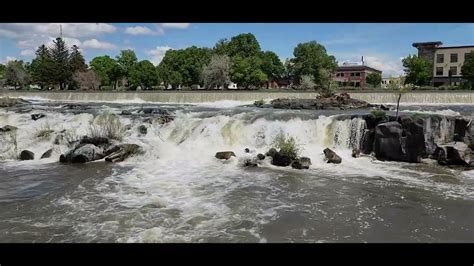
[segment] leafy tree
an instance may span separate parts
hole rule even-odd
[[[87,65],[85,64],[85,60],[79,50],[79,47],[75,45],[73,45],[71,49],[70,57],[69,61],[69,65],[71,72],[82,71],[82,72],[87,70]]]
[[[3,79],[5,75],[5,72],[6,66],[2,64],[0,64],[0,79]]]
[[[262,71],[261,66],[263,62],[261,58],[258,56],[247,57],[235,56],[232,61],[231,79],[238,84],[247,88],[251,86],[258,86],[267,81],[268,81],[268,76]]]
[[[213,49],[213,53],[219,55],[228,55],[228,48],[227,50],[228,40],[226,39],[220,39],[215,45]]]
[[[82,89],[86,89],[97,90],[100,88],[101,82],[99,75],[92,70],[86,70],[84,71],[76,71],[73,76],[73,80],[77,83],[79,88]]]
[[[432,77],[432,64],[427,60],[423,58],[419,57],[415,55],[410,55],[402,60],[403,65],[406,75],[405,84],[413,84],[418,86],[422,86],[429,85],[431,81]]]
[[[474,84],[474,52],[471,52],[467,57],[461,69],[461,73],[463,77],[469,81],[469,83]]]
[[[138,63],[138,60],[134,51],[130,49],[126,49],[128,50],[121,50],[119,55],[115,58],[120,67],[123,75],[124,76],[128,79],[130,78],[130,72],[133,67]]]
[[[334,56],[331,56],[327,54],[325,47],[315,41],[310,41],[312,42],[301,43],[296,46],[293,53],[294,57],[295,58],[291,59],[292,67],[296,79],[300,80],[303,75],[310,75],[314,77],[314,81],[317,85],[322,86],[326,86],[327,77],[324,74],[327,72],[331,73],[337,68],[337,64]]]
[[[279,58],[275,53],[270,51],[266,51],[261,54],[262,62],[261,68],[264,73],[265,73],[269,80],[274,80],[278,78],[282,77],[285,71],[285,68],[283,64]]]
[[[15,89],[23,87],[29,83],[30,79],[30,78],[25,69],[23,63],[23,61],[13,60],[15,61],[10,61],[8,62],[5,70],[5,74],[6,84],[9,85],[14,86]]]
[[[108,85],[113,85],[115,90],[118,79],[121,77],[121,69],[117,62],[113,59],[106,55],[104,56],[95,57],[90,63],[91,68],[100,78],[101,82],[101,86]]]
[[[211,49],[205,48],[200,48],[193,46],[185,49],[175,50],[168,50],[157,68],[160,77],[166,84],[170,84],[174,86],[183,85],[190,86],[196,84],[200,84],[202,80],[202,70],[205,65],[209,64],[212,53]]]
[[[261,51],[260,46],[255,36],[249,32],[245,34],[240,34],[231,38],[231,39],[227,44],[226,42],[222,43],[223,49],[230,57],[239,56],[244,58],[248,57],[257,56]]]
[[[314,89],[316,85],[314,81],[314,77],[310,75],[303,75],[301,78],[299,83],[300,83],[299,87],[304,90]]]
[[[223,86],[224,87],[231,82],[230,77],[230,58],[226,55],[214,55],[211,59],[209,65],[205,66],[202,73],[202,77],[204,84],[205,88],[211,88]]]
[[[36,57],[32,61],[28,69],[31,76],[33,82],[39,85],[42,89],[50,84],[55,81],[52,73],[53,67],[53,62],[51,54],[49,50],[45,45],[41,45],[36,51]]]
[[[56,40],[53,40],[53,45],[49,48],[51,55],[52,60],[50,72],[51,81],[56,84],[59,84],[60,89],[63,90],[68,82],[72,80],[72,74],[71,70],[69,66],[69,59],[70,55],[69,50],[66,44],[63,39],[58,37]]]
[[[372,84],[374,88],[380,84],[382,80],[381,74],[373,72],[375,73],[369,73],[366,78],[367,83]]]
[[[140,86],[144,89],[151,89],[152,86],[158,84],[159,80],[155,66],[148,60],[144,60],[139,62],[130,69],[130,81],[133,86]]]

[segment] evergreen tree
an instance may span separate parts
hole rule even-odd
[[[46,86],[52,83],[54,78],[51,73],[52,67],[52,58],[49,49],[45,45],[41,45],[36,51],[36,57],[32,61],[28,69],[31,75],[32,81],[37,84],[43,89]]]
[[[70,56],[69,54],[69,50],[63,39],[58,37],[53,41],[53,45],[49,48],[51,52],[52,61],[51,70],[52,82],[59,85],[60,89],[63,90],[68,82],[72,80],[72,74],[71,70],[69,66],[69,60]]]
[[[69,60],[69,64],[71,72],[74,73],[77,71],[83,72],[87,70],[87,65],[85,64],[85,60],[79,50],[79,47],[75,45],[73,45],[71,49],[70,57]]]

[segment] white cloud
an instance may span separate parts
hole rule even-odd
[[[3,62],[1,63],[6,65],[8,62],[17,60],[18,59],[12,56],[6,56],[6,59],[2,61]]]
[[[125,29],[125,33],[127,34],[134,35],[156,35],[161,33],[163,32],[155,31],[154,31],[147,27],[141,26],[135,26],[133,27],[128,27]]]
[[[19,53],[23,56],[33,56],[35,52],[33,50],[27,49],[25,50],[23,50]]]
[[[164,56],[167,50],[173,49],[171,47],[167,46],[157,46],[156,48],[148,51],[146,53],[152,56],[150,60],[153,64],[157,65],[160,63]]]
[[[355,54],[349,53],[337,53],[336,55],[337,61],[341,63],[344,62],[361,63],[361,56],[364,56],[364,65],[383,71],[382,75],[385,77],[392,76],[398,76],[404,74],[401,58],[393,58],[389,56],[381,54],[376,54],[370,53],[372,54],[364,53]]]
[[[180,29],[185,29],[189,27],[190,25],[190,23],[160,23],[161,27],[165,28]]]
[[[116,49],[116,47],[114,44],[107,42],[103,42],[96,39],[89,39],[91,40],[87,40],[82,43],[82,47],[85,49],[87,48],[92,49],[96,49],[109,50]]]

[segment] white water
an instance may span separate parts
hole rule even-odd
[[[204,238],[223,237],[223,226],[234,220],[248,220],[258,224],[270,223],[280,209],[290,209],[294,206],[276,197],[280,191],[272,191],[263,202],[242,203],[242,209],[229,207],[226,197],[237,189],[252,187],[269,188],[268,183],[285,175],[306,175],[312,177],[322,175],[351,182],[352,178],[365,177],[368,181],[381,179],[385,182],[401,182],[407,186],[425,189],[450,197],[474,197],[473,192],[455,184],[434,182],[429,179],[434,173],[406,168],[406,164],[400,163],[375,161],[367,157],[355,159],[351,157],[351,149],[359,146],[366,121],[358,118],[339,121],[333,117],[321,116],[316,119],[305,120],[296,116],[288,120],[266,117],[256,118],[257,110],[225,116],[217,109],[212,116],[199,112],[186,112],[181,110],[176,112],[175,120],[165,125],[153,124],[148,126],[148,133],[145,137],[139,134],[137,128],[143,124],[139,121],[121,117],[122,125],[132,124],[132,129],[124,134],[123,142],[140,144],[146,151],[144,155],[131,158],[117,165],[133,168],[126,172],[116,171],[97,184],[95,188],[101,192],[101,197],[114,203],[98,214],[92,214],[106,217],[115,211],[115,205],[135,210],[151,205],[159,209],[179,212],[179,217],[159,216],[152,219],[162,219],[159,227],[146,217],[137,217],[127,232],[118,234],[118,240],[124,242],[166,242],[199,241]],[[49,139],[38,139],[34,134],[47,125],[56,132],[66,129],[78,137],[87,133],[94,116],[90,114],[65,114],[54,112],[44,112],[47,117],[33,122],[30,117],[31,113],[8,113],[2,110],[0,114],[0,126],[9,125],[18,127],[17,135],[18,151],[25,149],[33,151],[36,156],[34,161],[12,161],[7,163],[19,167],[35,167],[57,161],[59,155],[69,149],[65,144],[57,145],[51,159],[38,160],[42,153],[52,147],[56,133]],[[308,170],[275,167],[267,160],[259,167],[266,171],[249,172],[241,167],[238,159],[246,156],[243,151],[247,147],[264,154],[271,146],[273,139],[280,133],[295,137],[301,148],[301,155],[311,157],[312,165]],[[57,202],[58,206],[70,206],[74,211],[90,215],[97,201],[89,199],[91,192],[83,187],[78,187],[76,193],[62,198]],[[118,220],[105,220],[84,222],[75,226],[77,234],[95,237],[102,231],[116,233]],[[332,148],[342,157],[343,163],[339,165],[326,164],[322,150],[327,147]],[[214,158],[215,152],[232,149],[238,157],[227,161],[221,161]],[[0,152],[4,159],[13,159],[14,153],[9,141],[2,141]],[[263,243],[268,241],[256,231],[250,230],[246,233]],[[445,129],[441,130],[442,134],[447,134],[451,125],[441,124]],[[235,103],[218,103],[213,106],[228,106]],[[195,227],[191,232],[185,230],[191,223]],[[318,186],[325,186],[327,181],[321,180]],[[118,109],[108,109],[108,111],[119,113]]]

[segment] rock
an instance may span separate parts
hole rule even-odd
[[[222,152],[217,152],[215,155],[216,158],[219,159],[223,159],[227,160],[231,158],[232,156],[235,157],[236,157],[235,153],[231,151],[224,151]]]
[[[104,157],[103,153],[103,149],[92,144],[79,144],[77,147],[60,156],[60,162],[69,163],[84,163],[101,159]]]
[[[168,115],[172,115],[168,111],[164,109],[152,108],[144,108],[138,111],[140,112],[138,113],[151,114]]]
[[[110,140],[108,138],[102,137],[91,137],[85,136],[80,140],[80,144],[92,144],[96,146],[105,146],[109,144],[110,144]]]
[[[276,166],[280,166],[284,167],[289,166],[292,162],[291,158],[285,154],[281,153],[282,152],[276,152],[272,157],[272,161],[271,163]]]
[[[340,164],[342,160],[340,156],[338,156],[335,152],[328,148],[327,148],[323,150],[323,151],[327,160],[327,163],[331,163]]]
[[[48,150],[42,154],[41,159],[50,158],[52,154],[53,150],[52,148]]]
[[[139,133],[145,135],[147,134],[147,127],[144,125],[140,125],[138,129]]]
[[[247,158],[249,159],[245,159],[243,163],[243,166],[246,167],[256,167],[259,165],[254,161],[256,160],[251,159]]]
[[[311,162],[310,158],[306,157],[300,157],[292,162],[291,167],[297,169],[309,169],[310,164],[311,166]]]
[[[7,97],[4,97],[0,98],[0,107],[12,107],[16,105],[29,103],[29,102],[20,98],[13,98]]]
[[[104,152],[104,156],[106,157],[113,153],[114,153],[120,150],[120,146],[118,145],[112,145],[112,146],[105,150]]]
[[[472,157],[472,150],[468,146],[468,145],[462,142],[449,142],[451,143],[442,144],[438,145],[438,147],[435,152],[434,157],[440,165],[472,165],[473,162]]]
[[[361,151],[358,149],[353,149],[352,152],[352,157],[355,158],[356,158],[360,157]]]
[[[23,150],[20,154],[19,159],[22,160],[33,160],[34,158],[34,153],[30,151],[26,150]]]
[[[277,152],[278,151],[274,148],[272,148],[264,155],[271,157],[273,157]]]
[[[321,95],[314,99],[281,99],[281,98],[273,100],[270,103],[273,108],[280,109],[326,109],[343,110],[350,109],[367,108],[373,106],[367,102],[360,100],[351,98],[349,94],[345,93],[342,93],[338,95],[321,96]]]
[[[18,128],[13,126],[7,125],[5,126],[1,128],[0,127],[0,132],[8,132],[17,130]]]
[[[380,104],[380,109],[382,110],[386,110],[387,111],[391,109],[387,106],[382,104],[381,106]]]
[[[144,123],[148,123],[151,124],[156,123],[162,125],[160,124],[165,124],[170,122],[174,120],[174,117],[167,115],[159,115],[161,116],[153,117],[149,117],[142,120]]]
[[[41,114],[32,114],[31,116],[32,120],[36,121],[37,120],[45,117],[46,115],[39,113]]]
[[[260,152],[258,155],[257,153],[257,159],[260,160],[264,160],[266,158],[265,155],[261,154]]]
[[[415,163],[418,163],[426,154],[425,140],[423,126],[423,120],[405,116],[403,117],[399,117],[398,121],[388,122],[377,125],[375,129],[375,134],[374,147],[375,157],[380,160],[399,161]]]
[[[117,146],[116,146],[111,149],[108,150],[104,153],[109,154],[105,157],[105,161],[110,162],[120,162],[130,157],[138,154],[142,154],[143,152],[142,148],[139,145],[135,144],[122,144]]]
[[[123,110],[121,113],[121,115],[132,115],[131,111],[127,110]]]
[[[245,153],[250,153],[250,149],[249,148],[245,148]]]

